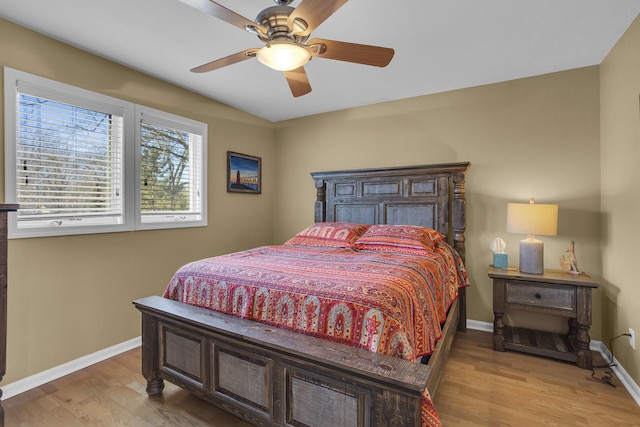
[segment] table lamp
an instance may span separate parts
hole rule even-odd
[[[557,219],[558,205],[552,204],[536,204],[531,197],[529,204],[508,203],[507,210],[507,232],[518,234],[526,234],[527,238],[521,240],[519,246],[519,269],[521,273],[539,274],[543,274],[544,270],[543,259],[544,261],[543,242],[535,237],[538,235],[549,236],[555,236],[557,233]]]

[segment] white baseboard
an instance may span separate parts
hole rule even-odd
[[[593,350],[600,352],[605,361],[611,361],[612,369],[618,378],[638,405],[640,405],[640,388],[626,371],[617,359],[613,357],[609,349],[601,341],[592,341],[590,347]]]
[[[493,325],[492,323],[473,320],[468,319],[467,322],[467,327],[468,329],[484,331],[485,332],[493,332]]]
[[[612,365],[612,369],[631,396],[640,407],[640,388],[622,366],[617,359],[613,358]],[[467,320],[467,328],[470,329],[488,332],[493,332],[493,324],[489,322],[485,322],[472,320]],[[590,349],[599,352],[606,361],[612,360],[612,355],[608,348],[600,341],[596,341],[592,340],[590,344]]]
[[[141,345],[141,337],[137,337],[123,343],[101,350],[39,373],[6,385],[2,387],[2,401],[67,375],[135,348]]]

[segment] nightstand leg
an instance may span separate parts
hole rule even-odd
[[[577,291],[577,304],[578,308],[577,312],[577,316],[575,324],[577,328],[576,335],[575,335],[577,358],[577,365],[584,369],[592,369],[592,354],[589,348],[590,344],[589,328],[592,322],[591,315],[592,308],[591,305],[591,289],[580,287]]]
[[[577,364],[580,368],[587,369],[592,369],[592,354],[589,345],[590,345],[589,326],[582,325],[578,325],[578,329],[576,337],[577,353]]]
[[[494,351],[505,351],[504,325],[503,318],[503,313],[494,313],[494,323],[493,346]]]
[[[494,319],[493,342],[493,349],[496,351],[505,351],[504,323],[503,318],[505,307],[505,281],[501,279],[493,279],[493,303]]]

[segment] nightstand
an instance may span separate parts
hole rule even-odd
[[[521,273],[516,269],[500,269],[489,266],[488,276],[493,279],[493,304],[494,318],[493,349],[497,351],[513,350],[575,362],[580,368],[592,369],[592,356],[589,347],[590,342],[589,329],[592,322],[592,301],[591,290],[599,286],[586,274],[575,275],[556,270],[545,270],[543,274],[533,274]],[[568,318],[569,329],[566,335],[505,325],[503,319],[505,309],[514,310],[522,310],[559,316]]]

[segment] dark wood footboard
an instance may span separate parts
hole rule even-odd
[[[422,394],[428,384],[437,383],[438,377],[430,366],[358,349],[208,310],[154,296],[134,301],[134,305],[142,312],[143,341],[142,346],[143,374],[147,381],[147,391],[150,397],[161,397],[164,379],[174,383],[258,426],[309,426],[313,425],[338,426],[420,426],[420,409]],[[445,355],[430,358],[438,365],[447,359]],[[448,351],[450,344],[439,345],[439,351]],[[457,316],[457,303],[451,314]]]

